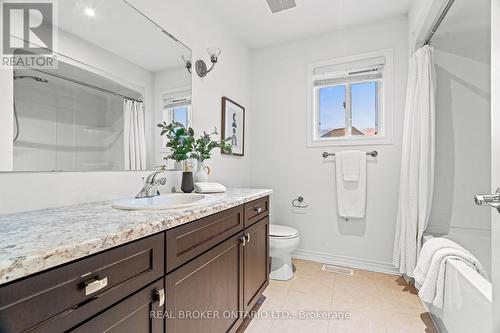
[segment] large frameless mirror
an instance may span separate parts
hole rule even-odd
[[[9,120],[0,124],[1,130],[12,134],[0,139],[0,171],[94,171],[147,170],[164,162],[162,154],[164,144],[155,124],[161,121],[177,121],[190,126],[192,114],[191,105],[191,74],[185,69],[182,57],[191,57],[191,50],[123,0],[66,0],[58,2],[53,23],[57,44],[52,51],[58,63],[52,68],[25,66],[17,66],[11,69],[11,75],[2,75],[0,80],[12,80],[11,84],[1,83],[11,89],[1,93],[13,96],[12,109],[1,111],[10,113],[1,118]]]

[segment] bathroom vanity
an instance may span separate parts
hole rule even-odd
[[[118,332],[123,333],[158,332],[180,333],[197,332],[235,332],[244,320],[245,312],[253,307],[268,284],[269,268],[269,190],[240,189],[213,196],[210,201],[190,209],[162,211],[123,211],[112,208],[109,202],[82,205],[0,216],[0,332]]]

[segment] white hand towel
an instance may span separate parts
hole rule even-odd
[[[340,152],[336,154],[336,172],[337,198],[338,212],[341,217],[348,219],[359,219],[364,218],[366,206],[366,190],[367,186],[366,167],[366,157],[363,152],[363,158],[359,160],[359,166],[358,181],[344,181],[344,167],[343,163],[344,152]],[[346,166],[351,165],[348,162]]]
[[[344,181],[359,181],[360,173],[360,167],[363,160],[366,161],[366,153],[359,151],[344,151],[336,158],[340,158],[342,162],[342,166],[343,178]]]
[[[447,260],[461,260],[486,278],[487,274],[483,267],[476,257],[459,245],[452,241],[444,238],[435,238],[426,242],[422,248],[414,274],[416,287],[419,288],[419,296],[425,303],[430,303],[439,308],[443,307],[446,264]]]
[[[200,193],[219,193],[226,192],[226,189],[227,190],[225,186],[219,183],[211,182],[198,182],[194,184],[195,190],[195,192]]]

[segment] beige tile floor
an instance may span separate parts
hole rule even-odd
[[[302,260],[294,260],[296,271],[294,278],[288,282],[272,281],[264,293],[266,299],[258,311],[257,316],[250,323],[245,332],[249,333],[282,332],[293,333],[298,332],[313,333],[437,333],[428,314],[419,299],[414,288],[410,286],[400,277],[360,270],[354,270],[354,276],[344,276],[333,273],[321,271],[321,264]],[[321,315],[327,319],[315,318],[303,319],[303,315],[314,316]],[[333,315],[341,316],[351,316],[347,319],[332,318]]]

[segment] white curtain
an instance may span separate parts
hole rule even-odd
[[[405,110],[402,159],[398,213],[393,259],[393,263],[398,267],[400,272],[412,278],[421,246],[422,237],[428,223],[433,195],[434,181],[435,151],[435,74],[432,56],[432,48],[426,45],[415,52],[411,60],[408,81]]]
[[[133,101],[125,99],[124,102],[124,170],[146,170],[146,150],[145,127],[145,112],[142,102]]]

